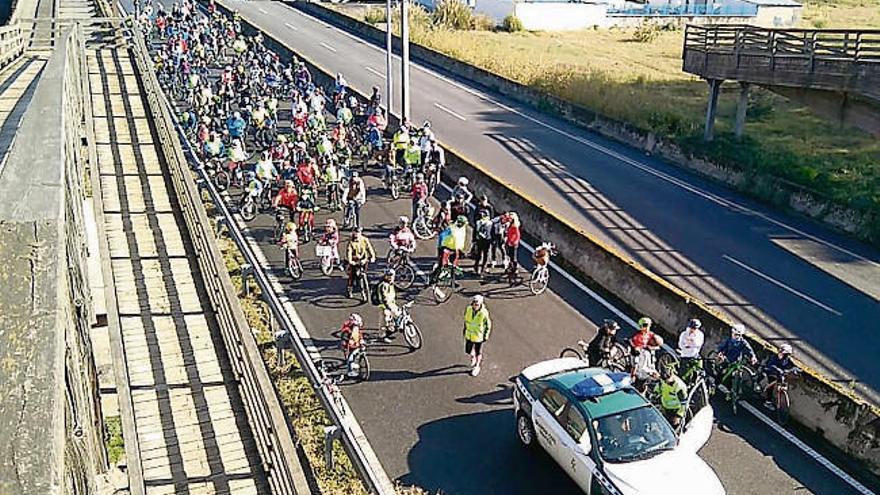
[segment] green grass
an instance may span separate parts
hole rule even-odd
[[[105,438],[107,451],[110,464],[114,465],[125,455],[124,442],[122,431],[120,415],[106,418],[105,425],[106,434]]]
[[[880,141],[865,132],[839,126],[816,115],[810,109],[761,88],[755,88],[751,99],[744,140],[736,141],[732,135],[738,85],[723,85],[716,127],[717,140],[708,146],[701,139],[707,92],[706,82],[681,71],[683,31],[660,31],[647,42],[639,42],[635,29],[589,30],[570,32],[520,32],[457,30],[429,23],[426,15],[413,8],[412,41],[526,85],[543,90],[611,118],[628,123],[671,140],[688,152],[759,174],[770,174],[803,186],[840,203],[880,210]],[[805,5],[803,26],[808,27],[817,22],[826,27],[880,27],[880,7],[877,0],[815,0]]]

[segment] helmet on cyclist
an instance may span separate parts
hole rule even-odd
[[[466,187],[469,183],[468,179],[465,177],[460,177],[457,182],[458,185],[464,187]]]
[[[335,219],[330,218],[326,220],[325,224],[325,228],[329,229],[332,228],[334,229],[338,227],[337,226]]]
[[[472,297],[471,302],[472,304],[476,304],[482,306],[484,301],[484,299],[482,295],[478,294]]]
[[[285,229],[286,232],[289,233],[295,232],[297,230],[297,226],[296,223],[291,221],[286,224]]]
[[[384,277],[389,278],[394,276],[395,274],[395,270],[391,268],[389,268],[384,271]]]
[[[620,327],[618,323],[614,320],[609,319],[605,319],[603,322],[603,327],[609,330],[615,331],[619,329]]]
[[[731,329],[731,333],[733,338],[741,338],[744,336],[745,332],[745,326],[742,324],[735,324]]]
[[[653,323],[652,319],[648,317],[643,317],[638,320],[638,324],[640,328],[650,327]]]
[[[416,179],[417,181],[421,181],[424,180],[424,174],[422,173],[417,173],[416,175]]]
[[[456,218],[455,222],[456,226],[457,226],[461,227],[466,225],[467,223],[467,219],[464,215],[460,215]]]
[[[294,181],[289,179],[284,181],[284,186],[287,188],[291,188],[295,186]]]
[[[779,351],[780,353],[788,355],[791,355],[793,351],[792,346],[789,344],[785,343],[780,346]]]
[[[701,328],[701,321],[698,319],[694,318],[689,321],[687,327],[697,329]]]
[[[405,226],[409,224],[409,218],[406,216],[400,216],[399,219],[399,223],[403,226]]]
[[[363,324],[363,320],[361,316],[357,313],[351,313],[348,319],[348,322],[354,325],[358,326],[362,326]]]

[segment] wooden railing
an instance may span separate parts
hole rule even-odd
[[[814,60],[850,61],[856,63],[880,64],[880,30],[854,30],[766,29],[752,26],[732,25],[698,26],[688,24],[685,35],[685,51],[694,51],[712,53],[728,53],[748,55],[763,55],[770,57],[800,58]]]
[[[25,45],[20,24],[16,23],[9,25],[0,27],[0,69],[6,66],[14,61],[24,53]]]

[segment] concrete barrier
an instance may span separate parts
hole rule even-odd
[[[813,218],[835,229],[844,231],[861,239],[880,245],[880,211],[863,209],[835,202],[807,188],[780,178],[714,162],[689,154],[673,143],[627,123],[606,117],[592,110],[490,72],[415,43],[410,43],[411,59],[440,70],[443,74],[462,79],[490,91],[498,93],[517,102],[528,105],[609,138],[655,155],[702,176],[722,183],[742,193],[778,207],[790,209]],[[361,37],[380,46],[385,47],[385,32],[365,22],[313,2],[288,1],[291,6]],[[394,36],[395,51],[400,52],[400,39]]]
[[[449,177],[468,176],[476,194],[486,194],[497,209],[517,211],[530,238],[553,242],[558,247],[558,263],[575,276],[594,282],[623,301],[640,314],[650,315],[660,326],[666,338],[672,338],[674,332],[684,328],[689,318],[699,318],[703,322],[707,349],[716,346],[727,336],[733,323],[698,300],[678,289],[585,231],[557,216],[527,194],[468,159],[460,152],[444,144],[447,160],[445,174]],[[792,383],[790,390],[792,420],[825,441],[828,445],[855,460],[858,464],[876,475],[880,475],[880,408],[873,407],[849,391],[806,367],[803,378]],[[283,57],[295,55],[310,68],[316,84],[328,86],[333,83],[334,73],[324,68],[317,62],[305,59],[290,47],[264,32],[265,45]],[[775,348],[757,337],[749,336],[757,354],[763,356],[775,352]],[[253,33],[257,30],[243,17],[243,24],[246,32]],[[390,116],[389,129],[397,125],[397,117]],[[230,10],[218,3],[229,15]]]

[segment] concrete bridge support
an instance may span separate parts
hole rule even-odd
[[[707,107],[706,119],[704,131],[704,140],[708,142],[712,141],[714,137],[714,131],[715,117],[717,108],[717,104],[720,91],[720,87],[723,82],[721,79],[708,79],[707,81],[709,85],[709,93]]]

